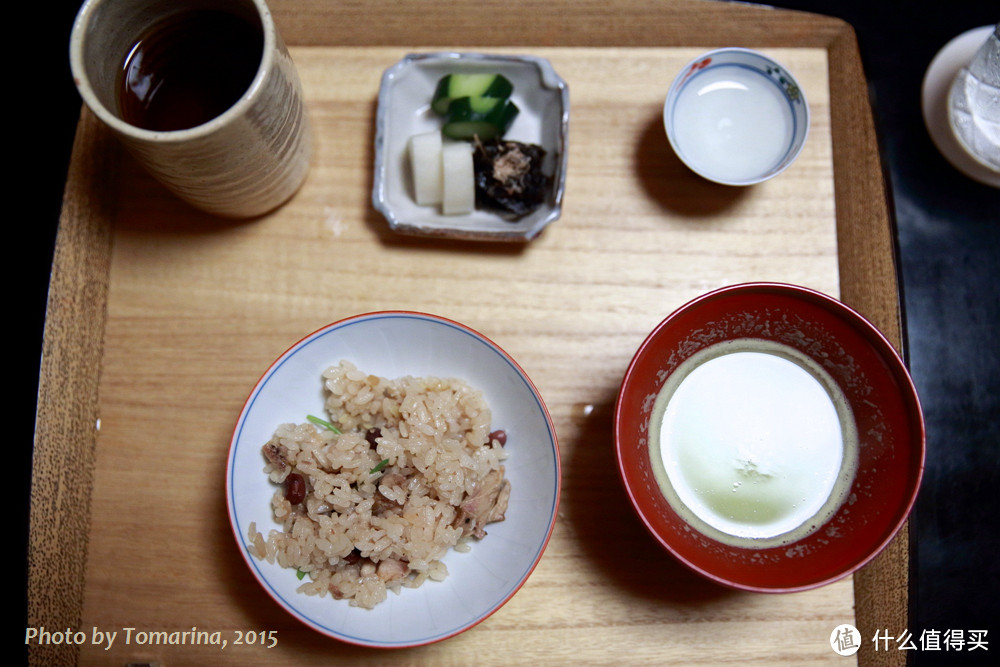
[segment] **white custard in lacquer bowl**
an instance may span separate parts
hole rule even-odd
[[[649,440],[652,465],[664,494],[676,511],[705,533],[727,544],[757,546],[789,543],[809,534],[829,519],[846,498],[857,462],[857,436],[852,413],[836,383],[820,366],[790,347],[764,340],[745,339],[714,344],[689,359],[668,379],[653,408]]]
[[[718,289],[681,306],[657,326],[638,349],[625,374],[615,410],[615,448],[622,482],[638,517],[661,546],[697,573],[729,587],[760,592],[791,592],[815,587],[840,579],[865,565],[895,537],[911,510],[923,472],[924,426],[918,397],[904,364],[887,338],[870,322],[837,299],[803,287],[771,283],[751,283]]]

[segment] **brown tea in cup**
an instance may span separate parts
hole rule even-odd
[[[291,198],[306,179],[311,152],[311,132],[298,73],[264,0],[86,0],[77,16],[70,39],[70,61],[74,79],[83,100],[99,121],[117,136],[139,164],[176,195],[199,209],[228,218],[247,218],[267,214]]]
[[[122,119],[134,126],[155,131],[183,130],[203,124],[224,113],[248,90],[260,66],[265,43],[261,26],[233,13],[215,10],[195,10],[181,12],[161,20],[146,30],[131,48],[121,69],[118,104]]]

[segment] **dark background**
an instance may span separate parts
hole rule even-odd
[[[1000,3],[995,0],[924,2],[781,0],[770,4],[839,16],[855,26],[865,67],[885,169],[890,182],[898,249],[897,264],[905,324],[906,358],[922,402],[927,430],[927,455],[925,475],[912,521],[914,565],[910,630],[916,638],[921,630],[988,629],[994,655],[1000,646],[1000,538],[997,512],[1000,507],[1000,258],[1000,190],[977,183],[953,168],[937,151],[924,126],[920,101],[922,79],[931,60],[946,43],[966,30],[1000,22]],[[963,664],[970,654],[914,652],[911,659],[918,664]]]
[[[937,151],[924,128],[920,106],[921,81],[931,59],[949,40],[968,29],[1000,22],[1000,3],[995,0],[779,0],[768,4],[835,16],[850,22],[857,32],[890,189],[897,234],[898,268],[905,325],[906,357],[922,402],[927,426],[927,463],[924,481],[913,517],[914,589],[910,632],[987,629],[993,655],[1000,651],[1000,538],[998,517],[1000,486],[1000,341],[996,330],[1000,320],[1000,190],[974,182],[951,167]],[[15,300],[9,321],[20,324],[22,311],[28,321],[23,350],[14,348],[17,434],[13,445],[18,478],[29,484],[39,361],[52,253],[66,173],[80,102],[67,68],[69,29],[80,2],[62,0],[33,8],[25,30],[33,36],[9,57],[14,69],[28,74],[8,95],[8,134],[31,136],[31,149],[14,149],[14,156],[28,158],[9,194],[8,235],[25,226],[29,229],[28,260],[7,261]],[[28,489],[15,489],[17,529],[27,542]],[[910,652],[917,665],[941,661],[965,663],[971,654]],[[44,128],[40,142],[34,135],[39,123]],[[16,206],[28,198],[27,214]],[[19,258],[23,251],[19,244],[11,255]]]

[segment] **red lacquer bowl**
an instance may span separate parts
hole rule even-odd
[[[780,284],[756,283],[732,286],[708,293],[684,305],[660,323],[640,346],[625,374],[615,410],[615,446],[621,477],[636,512],[654,538],[685,565],[708,578],[729,587],[760,592],[792,592],[821,586],[846,576],[866,564],[888,544],[903,525],[915,501],[924,465],[925,431],[919,400],[905,365],[885,337],[862,316],[835,299],[807,288]],[[684,360],[712,344],[740,338],[765,339],[792,346],[822,365],[844,393],[853,413],[859,439],[857,471],[846,501],[822,527],[798,541],[771,547],[741,547],[724,544],[694,529],[668,504],[652,472],[648,439],[653,402],[668,377]]]

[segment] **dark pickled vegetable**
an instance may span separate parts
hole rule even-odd
[[[544,202],[551,188],[551,177],[544,174],[542,169],[546,151],[539,145],[497,139],[489,141],[476,141],[473,154],[477,207],[488,209],[507,214],[508,218],[515,220],[532,212]]]

